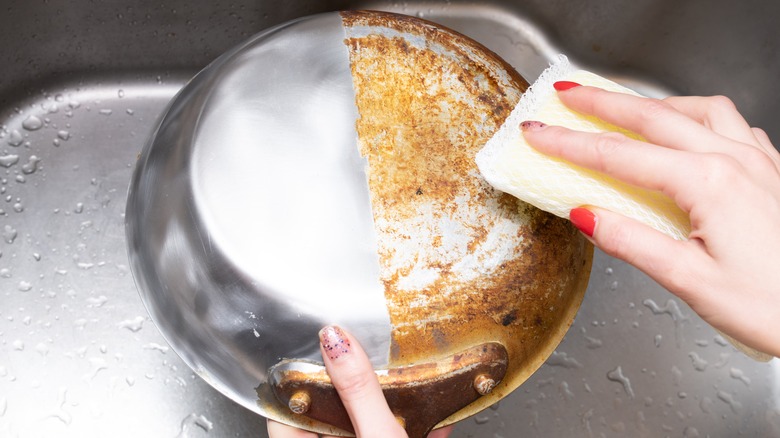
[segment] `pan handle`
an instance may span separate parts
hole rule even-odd
[[[491,342],[475,346],[437,361],[375,371],[391,410],[406,430],[410,438],[424,438],[439,423],[451,415],[494,389],[504,377],[508,363],[508,351],[500,344]],[[323,366],[306,360],[284,360],[269,370],[269,382],[277,399],[297,416],[303,416],[354,433],[349,417]]]

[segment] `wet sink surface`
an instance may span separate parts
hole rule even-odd
[[[128,270],[124,236],[125,195],[134,163],[160,112],[188,78],[223,51],[260,30],[293,17],[328,10],[359,7],[397,11],[437,21],[479,40],[533,80],[555,54],[565,52],[576,62],[654,95],[673,93],[731,95],[753,124],[766,128],[772,138],[780,138],[780,127],[774,121],[780,102],[774,81],[780,74],[780,32],[773,23],[780,13],[773,3],[760,11],[730,3],[634,2],[630,10],[621,9],[617,2],[572,5],[566,2],[447,3],[301,2],[281,7],[264,2],[210,2],[207,7],[180,1],[159,5],[70,2],[67,8],[44,2],[9,2],[1,21],[0,124],[0,388],[0,436],[265,436],[264,420],[222,396],[193,373],[170,349],[148,318]],[[761,365],[741,356],[682,303],[632,268],[597,252],[591,282],[578,318],[556,353],[530,380],[498,405],[460,423],[453,437],[583,436],[780,436],[780,367],[777,360]]]

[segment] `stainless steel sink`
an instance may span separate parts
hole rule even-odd
[[[723,94],[731,96],[752,124],[763,127],[776,142],[780,137],[780,91],[775,83],[780,74],[780,2],[691,1],[579,2],[529,0],[510,2],[353,2],[187,1],[147,2],[43,2],[5,1],[0,19],[0,124],[0,436],[163,436],[198,437],[265,436],[264,420],[221,395],[198,377],[169,348],[146,314],[129,273],[123,229],[126,191],[135,160],[164,106],[191,76],[224,51],[264,28],[299,16],[339,9],[368,8],[406,13],[439,22],[476,39],[502,56],[530,81],[561,51],[581,65],[651,94]],[[628,265],[597,252],[591,283],[576,323],[549,362],[508,399],[459,425],[453,437],[578,436],[780,436],[780,361],[758,364],[739,354],[682,303]]]

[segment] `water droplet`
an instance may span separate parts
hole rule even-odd
[[[676,366],[672,366],[671,370],[673,378],[673,382],[675,386],[679,386],[682,380],[683,374],[683,372]]]
[[[485,415],[476,415],[474,418],[475,423],[478,425],[482,425],[487,423],[490,421],[490,417]]]
[[[93,380],[97,375],[101,371],[107,369],[108,367],[106,360],[100,357],[90,357],[89,361],[92,367],[92,371],[90,377],[89,375],[89,380]]]
[[[585,336],[587,342],[586,347],[590,349],[596,349],[602,347],[603,343],[602,340],[588,336]]]
[[[26,281],[20,281],[20,283],[18,285],[18,290],[22,292],[27,292],[31,290],[32,288],[32,284]]]
[[[36,261],[40,261],[42,258],[41,254],[37,253],[33,253],[32,255],[33,257]]]
[[[4,416],[7,411],[7,405],[8,407],[7,399],[4,397],[0,397],[0,417]]]
[[[568,357],[567,353],[563,352],[559,352],[555,351],[551,355],[546,362],[547,365],[552,366],[558,366],[571,369],[577,368],[581,368],[584,366],[576,360],[576,359],[572,357]]]
[[[23,351],[25,347],[25,345],[23,341],[18,339],[12,343],[13,348],[18,351]]]
[[[130,386],[134,386],[135,382],[135,378],[131,376],[126,376],[125,380],[129,387]]]
[[[4,227],[3,236],[4,241],[9,244],[13,244],[18,235],[18,234],[17,230],[13,228],[9,225],[5,225]]]
[[[612,275],[614,272],[613,268],[612,267],[608,267],[605,269],[605,273],[608,275]]]
[[[103,306],[108,300],[107,296],[101,295],[97,297],[90,297],[86,299],[87,303],[87,307],[96,308]]]
[[[712,412],[713,403],[712,399],[706,396],[703,396],[699,404],[700,409],[703,413],[708,414]]]
[[[153,350],[161,352],[162,354],[166,354],[169,350],[169,347],[160,344],[154,343],[150,343],[143,346],[144,349]]]
[[[688,321],[688,317],[682,313],[676,301],[672,299],[667,300],[667,301],[663,307],[661,307],[651,299],[647,299],[643,301],[644,305],[649,308],[654,315],[668,314],[672,319],[675,325],[675,333],[677,340],[677,345],[680,346],[682,339],[682,324]]]
[[[572,400],[575,396],[573,392],[571,390],[568,383],[566,381],[562,381],[560,385],[559,386],[559,390],[564,399],[568,400]]]
[[[717,391],[717,398],[727,404],[736,415],[740,409],[741,411],[742,406],[740,402],[736,401],[733,395],[725,391]]]
[[[661,334],[657,334],[654,339],[654,343],[656,347],[660,347],[662,339],[663,338]]]
[[[71,135],[69,132],[69,131],[64,130],[61,130],[57,132],[57,137],[62,140],[65,141],[69,140],[69,139]]]
[[[633,399],[635,397],[634,392],[631,386],[629,379],[623,375],[622,367],[618,365],[615,369],[611,370],[607,373],[607,379],[619,383],[623,386],[624,390],[629,397]]]
[[[691,426],[687,426],[683,431],[683,436],[686,438],[696,438],[700,437],[700,433],[699,432],[695,427]]]
[[[134,115],[134,110],[133,110],[129,108],[125,110],[128,115]]]
[[[260,337],[260,333],[255,329],[253,329],[253,333],[256,338],[259,338]]]
[[[33,115],[31,115],[22,122],[22,127],[29,131],[34,131],[40,129],[43,125],[43,121],[39,118]]]
[[[708,365],[709,365],[708,361],[702,358],[695,352],[690,352],[689,357],[691,358],[692,364],[695,370],[700,371],[705,371]]]
[[[706,347],[710,344],[709,343],[706,339],[695,340],[695,344],[700,347]]]
[[[38,163],[42,160],[33,154],[28,158],[28,162],[22,166],[22,172],[27,175],[32,174],[38,169]]]
[[[125,328],[135,333],[141,330],[144,322],[145,318],[141,316],[137,316],[136,318],[126,320],[119,323],[119,328]]]
[[[77,214],[81,214],[83,212],[84,208],[84,204],[80,202],[76,204],[76,206],[73,211]]]
[[[125,93],[123,89],[119,89],[117,92],[118,99],[119,98],[123,98],[125,97]]]
[[[749,377],[745,376],[743,371],[739,369],[735,368],[730,368],[730,377],[734,378],[734,379],[742,381],[746,386],[750,386],[751,381]]]
[[[21,145],[24,139],[23,136],[18,130],[14,129],[10,133],[8,141],[8,144],[15,147]]]
[[[7,154],[3,156],[0,156],[0,166],[7,168],[9,168],[15,164],[19,161],[19,155],[13,154]]]
[[[729,343],[725,338],[720,335],[716,335],[713,339],[715,343],[721,346],[725,347],[729,345]]]
[[[198,427],[206,432],[212,431],[213,427],[213,423],[206,418],[204,415],[190,414],[182,420],[179,435],[178,433],[177,438],[186,438],[188,435],[188,430],[194,426]]]
[[[20,202],[16,202],[13,206],[13,210],[17,213],[21,213],[24,211],[24,207],[22,203]]]
[[[46,356],[49,352],[49,348],[46,344],[41,342],[36,345],[36,351],[42,355],[42,356]]]
[[[64,410],[64,408],[67,402],[67,388],[62,387],[64,388],[60,388],[60,392],[58,400],[58,410],[46,417],[60,420],[63,424],[68,425],[72,423],[72,417],[70,413]]]
[[[110,109],[101,109],[100,111],[99,109],[99,114],[107,116],[111,115],[113,111]]]

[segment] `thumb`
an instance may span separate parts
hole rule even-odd
[[[336,326],[327,326],[319,332],[322,355],[327,371],[345,407],[354,427],[356,436],[360,438],[379,437],[406,437],[407,435],[390,410],[368,357],[360,346],[348,333]]]

